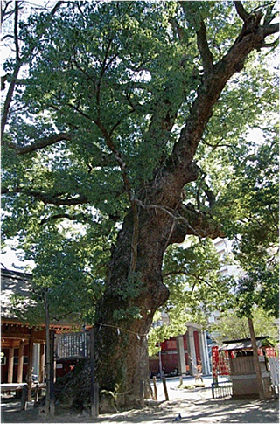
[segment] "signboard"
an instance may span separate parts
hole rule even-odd
[[[89,332],[84,331],[82,332],[76,332],[63,334],[59,334],[55,336],[55,354],[57,359],[72,358],[85,358],[90,357],[90,336]]]
[[[169,350],[176,350],[177,353],[177,344],[176,340],[169,340],[167,341],[166,342],[166,349]]]

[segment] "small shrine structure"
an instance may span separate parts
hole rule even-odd
[[[222,352],[227,352],[230,378],[232,381],[232,394],[233,398],[255,398],[259,396],[258,388],[254,364],[253,351],[251,340],[248,338],[244,339],[240,339],[236,340],[224,341],[222,346],[219,350]],[[262,375],[263,387],[265,393],[269,393],[272,391],[269,368],[269,361],[266,355],[266,349],[268,346],[265,342],[266,337],[256,337],[256,342],[258,350],[258,356]]]

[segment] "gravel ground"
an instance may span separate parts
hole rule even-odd
[[[81,414],[75,411],[64,410],[57,405],[54,418],[48,419],[43,415],[38,413],[38,408],[33,408],[32,402],[29,404],[27,410],[19,412],[20,402],[13,399],[2,401],[2,422],[13,423],[86,423],[94,422],[99,423],[121,424],[126,423],[172,423],[180,412],[182,424],[188,422],[205,424],[228,423],[279,423],[279,400],[264,401],[256,400],[234,400],[230,398],[222,399],[212,399],[210,390],[206,389],[192,393],[184,392],[183,398],[178,390],[177,397],[173,394],[173,399],[169,401],[151,401],[141,410],[132,410],[128,412],[109,414],[102,414],[95,420],[91,419],[89,412],[84,410]]]

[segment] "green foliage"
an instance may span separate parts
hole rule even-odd
[[[279,314],[279,288],[278,231],[279,219],[278,210],[279,206],[278,199],[279,190],[278,169],[278,135],[276,129],[272,132],[263,131],[264,143],[259,145],[253,143],[247,146],[241,146],[234,151],[230,151],[233,167],[233,172],[227,187],[227,192],[220,201],[220,212],[224,219],[226,229],[229,235],[235,238],[235,258],[246,274],[238,283],[235,289],[236,299],[240,314],[249,316],[253,307],[257,305],[275,316]]]
[[[165,256],[164,265],[164,280],[171,292],[171,295],[167,305],[167,309],[172,306],[179,309],[175,311],[174,316],[178,315],[178,310],[188,310],[192,320],[206,319],[207,315],[217,307],[221,308],[226,299],[228,291],[228,279],[224,279],[220,273],[220,268],[222,263],[216,250],[213,245],[212,241],[207,239],[199,242],[194,241],[190,246],[185,248],[180,246],[169,248]]]
[[[179,247],[167,249],[164,266],[165,281],[172,292],[165,311],[169,314],[170,326],[157,327],[153,329],[150,341],[151,352],[156,351],[156,342],[184,332],[184,324],[187,320],[205,324],[209,313],[215,309],[222,311],[236,307],[235,315],[250,316],[256,308],[263,308],[267,315],[279,316],[279,282],[278,245],[278,167],[277,159],[278,145],[277,132],[264,130],[265,143],[242,142],[233,149],[208,151],[203,147],[205,155],[201,162],[207,170],[194,185],[194,197],[198,202],[199,210],[209,210],[209,198],[205,193],[220,191],[220,196],[213,206],[214,212],[219,214],[224,229],[229,237],[235,239],[234,262],[229,258],[224,258],[224,264],[234,263],[242,267],[246,275],[240,279],[232,278],[222,279],[218,269],[223,265],[209,240],[187,248]],[[248,326],[245,318],[240,321],[240,326],[232,333],[223,333],[224,338],[234,334],[233,338],[248,337]],[[209,156],[218,158],[221,163],[209,162]],[[225,168],[220,167],[222,162]]]
[[[245,316],[239,318],[236,312],[237,311],[229,310],[221,314],[217,323],[213,324],[210,329],[216,342],[219,344],[226,340],[232,340],[250,337],[247,319]],[[266,336],[272,344],[276,343],[279,338],[279,336],[275,318],[270,316],[262,308],[255,308],[253,311],[253,318],[256,337]]]
[[[105,270],[105,264],[108,259],[108,253],[102,251],[102,247],[97,245],[89,247],[87,236],[82,236],[78,234],[75,240],[67,239],[64,234],[49,226],[45,232],[39,234],[35,245],[35,239],[26,250],[28,254],[27,258],[35,260],[36,264],[32,271],[32,279],[31,302],[24,305],[24,299],[15,298],[15,309],[18,315],[23,314],[24,318],[30,322],[44,322],[44,298],[47,290],[50,309],[50,320],[55,321],[70,319],[72,323],[93,322],[94,306],[100,298],[104,288]],[[95,267],[91,267],[91,262],[95,262]]]
[[[248,271],[247,276],[239,280],[236,289],[236,302],[239,315],[250,317],[253,309],[256,305],[267,311],[267,313],[277,318],[279,314],[279,263],[276,263],[271,267],[264,263],[260,263],[254,271]]]
[[[223,263],[213,244],[212,240],[208,239],[198,242],[194,238],[191,244],[189,241],[189,246],[173,246],[168,248],[164,260],[164,282],[170,290],[170,296],[165,306],[160,309],[161,313],[168,318],[168,322],[163,325],[155,325],[150,332],[149,341],[149,350],[150,354],[154,354],[159,349],[158,343],[170,338],[186,332],[186,322],[193,322],[198,323],[206,328],[207,324],[207,319],[213,310],[221,310],[229,305],[232,299],[230,288],[233,283],[231,277],[223,277],[219,271]],[[160,318],[156,315],[155,322]]]
[[[34,259],[36,266],[33,272],[34,299],[39,299],[42,289],[51,288],[52,316],[62,317],[70,313],[80,320],[91,320],[95,304],[101,296],[107,276],[107,264],[117,232],[130,206],[129,196],[144,198],[149,183],[168,160],[195,99],[203,77],[201,70],[202,62],[196,40],[196,33],[201,17],[205,21],[209,46],[216,62],[223,56],[239,34],[240,20],[230,2],[119,2],[94,2],[62,2],[56,13],[36,12],[20,23],[17,41],[22,65],[20,83],[16,85],[6,129],[3,136],[2,160],[3,214],[2,236],[4,241],[16,237],[26,253],[26,259]],[[219,217],[228,236],[242,235],[239,257],[242,267],[248,254],[253,268],[253,251],[275,245],[274,223],[277,218],[275,171],[276,144],[272,137],[271,122],[277,103],[277,82],[267,66],[267,58],[258,53],[258,59],[252,54],[244,70],[232,79],[220,96],[196,154],[196,160],[201,170],[199,179],[185,188],[185,203],[190,201],[202,212]],[[166,251],[164,268],[165,280],[172,294],[167,307],[175,331],[182,332],[186,307],[192,320],[202,320],[200,314],[224,305],[228,290],[227,283],[218,274],[219,262],[209,242],[202,242],[186,248],[178,247]],[[266,139],[254,156],[250,143],[246,139],[249,129],[262,124]],[[139,278],[125,282],[121,295],[126,299],[137,296],[141,287]],[[16,58],[9,58],[3,65],[9,79],[18,64]],[[273,15],[272,3],[247,2],[248,9],[265,8]],[[67,134],[66,138],[52,144],[45,141],[58,134]],[[42,312],[39,305],[31,312],[41,320]],[[21,149],[33,147],[29,153],[23,154]],[[124,173],[129,182],[130,192],[124,182]],[[130,310],[129,316],[138,316],[138,311]],[[266,238],[261,237],[265,227]]]

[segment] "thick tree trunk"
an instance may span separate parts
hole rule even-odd
[[[219,236],[218,229],[205,223],[203,214],[195,214],[193,210],[182,205],[181,194],[185,185],[199,177],[193,158],[204,130],[213,112],[213,108],[227,82],[235,72],[240,72],[250,51],[261,46],[265,36],[264,30],[260,30],[257,26],[249,31],[243,31],[226,55],[215,65],[207,43],[205,26],[202,21],[200,29],[197,33],[198,45],[204,68],[204,77],[186,123],[169,159],[161,169],[157,170],[154,180],[139,193],[132,207],[132,212],[125,219],[112,256],[106,290],[96,313],[95,330],[96,374],[100,387],[121,393],[126,405],[137,402],[140,396],[140,382],[143,378],[148,386],[148,366],[147,337],[154,313],[168,299],[169,291],[164,285],[161,271],[165,249],[171,243],[183,241],[186,234]]]
[[[164,252],[168,245],[177,242],[182,242],[187,234],[216,237],[220,234],[216,226],[209,222],[202,213],[196,213],[191,206],[182,204],[181,195],[184,186],[198,177],[197,168],[193,162],[193,158],[206,126],[213,112],[213,108],[229,79],[237,72],[241,71],[250,52],[262,47],[265,37],[276,32],[278,27],[269,25],[261,26],[258,21],[245,12],[240,2],[235,2],[237,10],[244,23],[241,33],[227,53],[215,64],[207,42],[205,25],[202,21],[197,34],[197,40],[204,71],[202,81],[189,115],[170,156],[159,169],[155,170],[154,180],[140,192],[135,197],[131,191],[124,163],[115,148],[111,148],[120,166],[131,205],[131,211],[125,219],[112,254],[105,293],[96,311],[95,324],[95,375],[100,387],[118,393],[117,401],[122,398],[124,405],[140,404],[140,381],[145,380],[147,389],[149,382],[147,336],[155,311],[168,299],[169,291],[163,284],[162,267]],[[159,129],[166,128],[166,118],[160,110],[156,110],[153,122],[157,122]],[[153,124],[149,130],[153,138]],[[173,120],[166,131],[171,131]],[[187,2],[181,2],[183,8]]]
[[[195,213],[191,209],[187,211],[187,219],[190,225],[178,218],[175,212],[181,210],[180,191],[175,186],[168,195],[171,207],[156,205],[156,199],[144,200],[147,207],[138,205],[137,211],[138,215],[137,224],[139,228],[137,240],[134,239],[136,222],[132,213],[127,216],[117,239],[109,267],[108,283],[104,295],[96,313],[95,326],[96,377],[101,388],[112,391],[118,391],[117,400],[128,405],[140,403],[140,383],[144,379],[145,395],[149,397],[149,371],[148,348],[148,335],[154,314],[159,307],[165,303],[169,296],[169,291],[163,282],[162,269],[164,251],[169,244],[183,241],[186,234],[193,234],[197,231],[201,235],[207,234],[214,237],[220,235],[219,229],[208,222],[202,214]],[[132,259],[134,249],[133,242],[136,242],[136,258]],[[189,173],[189,180],[193,179],[193,173]]]
[[[140,231],[137,246],[137,257],[135,270],[131,270],[131,257],[133,230],[134,224],[132,215],[127,216],[124,222],[122,230],[119,235],[111,261],[107,288],[97,311],[95,327],[96,375],[101,388],[113,391],[117,390],[119,394],[119,401],[124,401],[125,404],[134,404],[140,401],[140,388],[141,380],[145,381],[146,395],[149,394],[148,334],[154,313],[167,299],[169,295],[168,289],[164,286],[161,271],[164,251],[166,246],[167,236],[168,219],[157,218],[155,211],[143,211],[139,213],[139,221]]]

